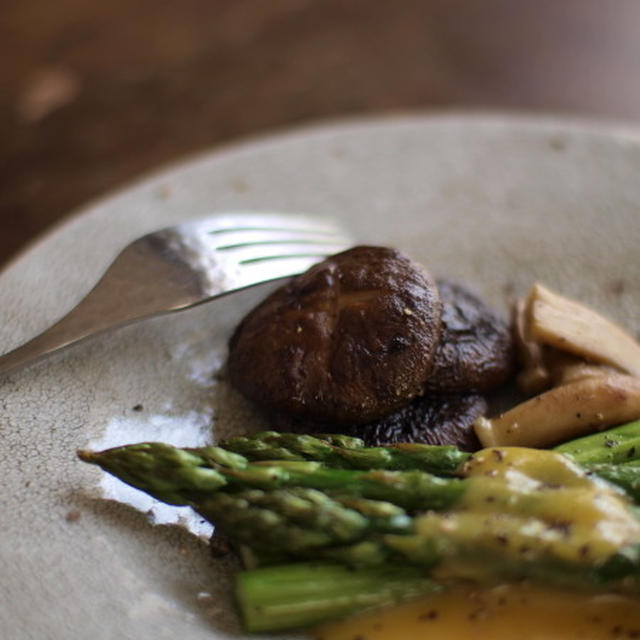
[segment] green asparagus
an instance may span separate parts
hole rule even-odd
[[[585,466],[603,464],[615,464],[640,459],[640,419],[608,430],[573,440],[555,447],[555,451],[568,455],[577,462]]]
[[[412,520],[403,509],[387,502],[348,498],[333,498],[315,489],[292,488],[267,491],[256,489],[229,493],[217,492],[193,504],[201,515],[219,526],[237,542],[246,544],[260,551],[277,551],[292,557],[319,557],[325,548],[353,544],[376,534],[389,533],[401,534],[412,529]]]
[[[391,447],[365,447],[359,439],[345,436],[311,436],[272,432],[264,432],[251,437],[233,438],[218,446],[181,449],[160,443],[143,443],[115,449],[99,454],[87,451],[78,452],[86,462],[95,462],[124,481],[169,504],[187,505],[197,501],[202,494],[226,487],[250,487],[266,489],[297,486],[355,494],[367,498],[389,501],[408,509],[444,509],[455,502],[464,489],[457,478],[438,477],[432,473],[448,476],[460,475],[471,454],[459,451],[453,447],[410,444]],[[640,454],[640,420],[605,432],[567,443],[555,449],[570,456],[589,470],[623,489],[640,502],[640,468],[622,471],[602,465],[607,462],[632,460],[636,450]],[[370,464],[373,471],[358,471]]]
[[[343,616],[363,609],[393,604],[404,599],[439,590],[438,585],[424,577],[423,572],[416,568],[387,566],[363,569],[354,571],[339,565],[314,562],[282,565],[241,572],[236,582],[236,598],[246,629],[251,632],[268,632],[299,628]]]
[[[390,602],[436,588],[426,576],[491,580],[528,578],[559,584],[619,584],[623,577],[637,585],[640,574],[640,524],[633,507],[599,478],[620,487],[640,503],[640,456],[634,456],[640,429],[639,422],[559,447],[572,459],[552,452],[502,448],[484,450],[473,455],[448,447],[421,445],[366,448],[360,440],[344,436],[307,436],[266,432],[247,438],[234,438],[218,446],[182,449],[158,443],[145,443],[97,452],[80,451],[78,455],[165,502],[192,507],[255,557],[280,563],[239,573],[235,593],[248,631],[269,631],[305,626],[366,607]],[[613,539],[601,532],[616,531]]]
[[[227,452],[220,447],[207,447],[196,449],[181,449],[160,443],[142,443],[113,449],[98,453],[79,450],[78,455],[84,461],[94,463],[126,482],[169,504],[184,505],[196,503],[208,493],[227,487],[230,492],[242,488],[273,489],[291,487],[300,487],[337,492],[369,499],[389,501],[406,509],[444,509],[457,501],[465,486],[459,478],[442,478],[423,471],[391,471],[383,470],[363,471],[326,467],[319,462],[307,461],[281,461],[250,463],[240,455]]]
[[[452,446],[440,446],[411,443],[406,443],[383,447],[365,447],[363,441],[357,438],[335,435],[323,435],[317,436],[267,431],[248,437],[237,437],[226,440],[220,445],[226,450],[240,454],[251,461],[292,460],[311,460],[321,462],[328,467],[367,470],[377,469],[394,470],[419,470],[446,476],[458,474],[462,465],[471,455]]]
[[[640,504],[640,461],[632,461],[627,463],[615,464],[595,464],[588,467],[590,472],[607,481],[621,489],[629,496],[633,499],[636,504]]]
[[[290,460],[249,463],[244,456],[216,447],[183,450],[153,443],[111,449],[101,453],[79,452],[82,459],[99,465],[137,487],[174,504],[188,504],[223,529],[228,536],[256,549],[265,548],[296,558],[322,557],[357,566],[394,561],[429,568],[455,558],[464,558],[468,568],[474,564],[468,558],[492,559],[491,565],[505,575],[535,572],[536,567],[573,567],[588,570],[640,541],[640,525],[630,507],[612,489],[608,493],[568,458],[556,453],[522,449],[487,449],[473,455],[464,465],[465,478],[441,478],[422,471],[361,471],[328,467],[319,462]],[[618,537],[614,543],[597,532],[607,530],[606,518],[614,518]],[[577,510],[574,520],[569,517],[570,511]],[[606,510],[598,506],[606,498]]]

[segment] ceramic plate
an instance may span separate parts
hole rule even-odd
[[[4,352],[36,334],[75,305],[121,248],[139,235],[167,225],[214,213],[242,210],[306,212],[342,219],[360,242],[396,245],[437,273],[464,281],[505,313],[510,300],[537,279],[600,308],[637,333],[640,328],[640,135],[629,130],[565,121],[458,115],[435,117],[408,117],[334,124],[243,144],[204,156],[154,176],[84,210],[31,247],[0,275],[0,351]],[[213,560],[203,538],[186,530],[186,525],[206,535],[199,521],[123,494],[136,507],[103,498],[121,491],[97,470],[76,460],[76,448],[154,439],[196,445],[221,435],[255,429],[261,422],[227,386],[223,373],[226,339],[237,320],[264,292],[254,290],[177,315],[152,320],[79,346],[48,361],[0,380],[0,464],[2,480],[0,530],[0,637],[16,639],[218,639],[241,635],[230,597],[233,560]]]

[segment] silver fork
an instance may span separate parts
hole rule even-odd
[[[0,375],[29,364],[96,334],[157,315],[183,310],[247,287],[301,273],[326,256],[347,248],[351,241],[336,223],[309,217],[273,214],[239,213],[221,215],[185,223],[146,235],[128,245],[116,258],[96,285],[80,303],[54,325],[30,341],[0,357]]]

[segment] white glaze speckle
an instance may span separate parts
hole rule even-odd
[[[212,409],[202,412],[193,411],[181,416],[160,415],[115,417],[107,425],[103,436],[89,443],[89,449],[101,450],[135,442],[157,441],[179,446],[203,446],[212,443],[211,423]],[[147,514],[154,524],[177,524],[183,526],[196,535],[208,540],[213,532],[213,526],[188,507],[177,507],[164,504],[152,498],[147,494],[129,486],[112,476],[106,473],[101,476],[100,485],[104,497],[128,504]]]
[[[198,273],[202,291],[210,295],[214,295],[231,287],[236,280],[237,266],[232,271],[229,266],[214,250],[215,245],[209,237],[201,232],[199,225],[183,225],[179,234],[169,230],[164,232],[168,248],[172,249],[181,259],[186,261],[191,270]]]

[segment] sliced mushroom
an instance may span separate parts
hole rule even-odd
[[[588,362],[581,358],[555,349],[547,348],[545,355],[545,365],[548,371],[552,387],[560,386],[580,380],[593,377],[621,373],[614,368],[605,365]]]
[[[551,375],[545,363],[544,352],[544,347],[529,337],[529,308],[525,300],[518,300],[515,305],[513,313],[513,322],[516,348],[521,367],[517,377],[517,385],[524,393],[531,395],[538,393],[550,386],[551,380]]]
[[[629,334],[618,325],[594,311],[574,301],[564,297],[539,284],[535,284],[527,300],[528,310],[528,336],[533,340],[596,362],[612,366],[622,371],[640,377],[640,344]]]
[[[556,387],[527,401],[492,419],[478,418],[474,424],[475,432],[483,446],[512,446],[545,447],[632,420],[640,417],[640,378],[616,373],[581,378],[576,381]]]

